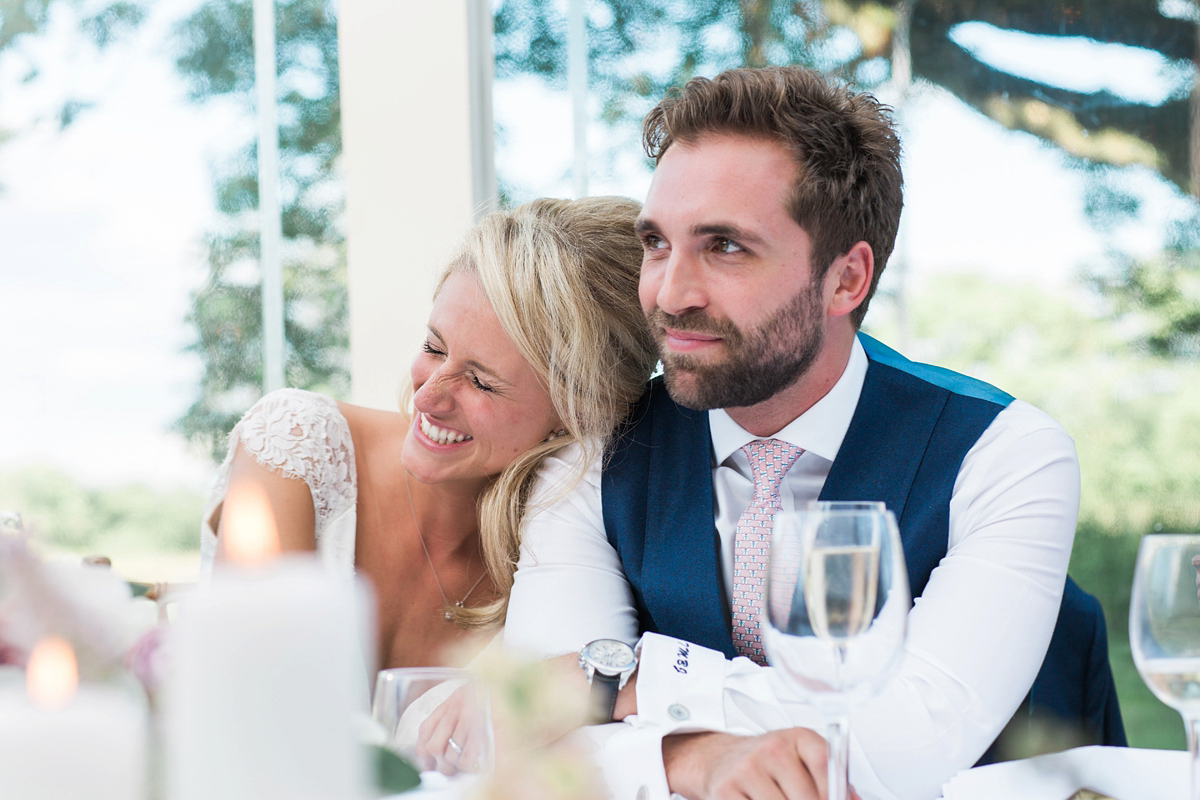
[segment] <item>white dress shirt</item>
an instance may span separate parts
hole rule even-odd
[[[942,782],[973,764],[999,733],[1026,694],[1042,662],[1056,619],[1075,530],[1079,492],[1078,464],[1072,440],[1054,420],[1026,403],[1015,401],[1001,411],[964,458],[950,501],[948,550],[909,615],[909,631],[902,663],[881,693],[851,714],[851,783],[864,798],[923,800],[939,797]],[[822,717],[791,692],[785,677],[772,668],[649,632],[640,639],[636,718],[589,730],[613,797],[626,800],[668,797],[661,755],[661,736],[674,732],[717,730],[749,735],[797,725],[823,730]],[[569,494],[555,499],[556,487],[572,470],[570,451],[547,463],[530,504],[551,501],[527,522],[503,635],[507,646],[540,658],[564,654],[598,637],[638,642],[637,614],[632,593],[603,526],[600,463],[592,464],[583,481]],[[817,498],[846,432],[863,385],[868,360],[857,340],[846,370],[829,394],[774,436],[805,449],[786,477],[780,497],[785,511]],[[753,483],[741,446],[757,438],[739,427],[723,410],[709,411],[714,461],[715,514],[727,590],[731,585],[733,540],[737,519],[752,499]],[[687,673],[673,669],[685,647]]]

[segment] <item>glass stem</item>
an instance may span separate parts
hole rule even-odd
[[[828,800],[847,800],[849,783],[848,778],[848,752],[849,718],[844,715],[829,720],[826,733],[829,752],[827,771],[828,781]]]
[[[1187,740],[1190,758],[1190,792],[1189,797],[1193,800],[1200,800],[1200,717],[1185,717],[1185,726],[1187,734]]]

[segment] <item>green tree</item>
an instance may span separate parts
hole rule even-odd
[[[339,224],[343,201],[336,168],[341,149],[336,23],[333,0],[282,0],[276,4],[279,97],[282,216],[284,241],[285,371],[287,385],[341,395],[349,389],[346,356],[348,344],[344,236]],[[207,446],[216,460],[223,456],[226,433],[262,390],[262,330],[259,270],[257,147],[252,139],[215,171],[216,201],[225,221],[221,229],[208,234],[208,277],[192,297],[188,318],[198,338],[189,349],[201,357],[205,368],[196,400],[175,426],[188,437]],[[252,114],[255,106],[252,0],[210,0],[179,24],[175,36],[178,69],[189,83],[191,100],[201,104],[216,98],[232,98]]]
[[[609,121],[640,117],[642,106],[633,97],[657,101],[667,89],[695,76],[730,67],[781,64],[811,65],[869,87],[890,77],[890,59],[900,51],[914,78],[942,87],[1007,128],[1029,132],[1081,159],[1105,164],[1149,166],[1186,191],[1195,192],[1199,165],[1191,162],[1200,150],[1200,94],[1184,80],[1194,72],[1200,38],[1196,20],[1166,16],[1160,9],[1170,5],[1134,0],[957,0],[933,2],[912,0],[823,0],[813,3],[776,0],[588,0],[590,66]],[[1178,90],[1157,106],[1121,97],[1107,91],[1081,92],[1004,71],[956,42],[955,30],[965,23],[985,23],[1001,29],[1060,39],[1075,37],[1148,49],[1170,59],[1180,77]],[[565,78],[566,22],[559,4],[544,0],[503,0],[496,15],[497,75],[534,74],[559,82]],[[1200,20],[1200,13],[1191,2],[1191,12]]]
[[[1187,192],[1200,192],[1195,183],[1199,165],[1191,163],[1190,151],[1200,139],[1194,110],[1200,99],[1194,84],[1194,72],[1199,44],[1197,20],[1164,16],[1167,5],[1136,0],[1008,0],[1003,3],[962,0],[958,2],[914,3],[911,24],[914,74],[942,87],[1007,127],[1032,133],[1082,159],[1118,165],[1140,164],[1154,169]],[[950,33],[964,22],[982,22],[1003,29],[1056,38],[1083,37],[1099,42],[1143,48],[1160,54],[1180,67],[1192,64],[1191,85],[1181,80],[1175,93],[1157,105],[1119,97],[1107,91],[1080,92],[1006,72],[956,44]]]
[[[1101,234],[1141,212],[1141,199],[1124,187],[1124,167],[1148,167],[1182,192],[1200,196],[1200,85],[1195,81],[1200,50],[1200,7],[1192,0],[1173,4],[1128,0],[822,0],[808,4],[782,0],[588,0],[589,57],[593,91],[601,99],[603,120],[629,129],[672,86],[731,67],[794,64],[813,66],[865,87],[881,87],[888,79],[913,80],[941,87],[1006,128],[1035,135],[1073,161],[1087,175],[1088,197],[1085,209]],[[1105,91],[1078,91],[1004,70],[958,42],[966,23],[983,23],[1001,30],[1035,35],[1065,46],[1075,37],[1145,49],[1162,55],[1175,79],[1174,91],[1160,103],[1147,103]],[[1156,260],[1135,263],[1114,249],[1110,266],[1093,281],[1113,302],[1117,314],[1135,319],[1142,332],[1133,343],[1157,354],[1178,357],[1200,356],[1200,204],[1194,203]],[[560,4],[545,0],[503,0],[496,15],[497,75],[534,74],[557,84],[565,81],[566,21]],[[636,147],[631,136],[615,143],[620,148]]]
[[[35,81],[40,77],[42,67],[37,58],[22,46],[24,40],[41,35],[50,23],[51,15],[61,10],[75,16],[77,37],[81,46],[102,50],[118,41],[140,25],[146,15],[146,9],[138,2],[112,2],[96,8],[82,0],[0,0],[0,53],[17,57],[22,74],[22,81],[27,83]],[[69,95],[55,98],[53,117],[59,128],[65,128],[95,103],[92,97]],[[0,143],[14,133],[0,130]]]
[[[1135,349],[1155,357],[1200,361],[1200,212],[1176,223],[1167,247],[1153,259],[1132,259],[1118,255],[1113,257],[1118,267],[1112,274],[1096,276],[1093,283],[1112,303],[1114,316],[1125,321],[1131,333],[1129,341]]]

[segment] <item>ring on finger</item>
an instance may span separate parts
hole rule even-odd
[[[457,743],[451,736],[447,741],[448,747],[452,749],[456,754],[461,756],[463,752],[462,746]]]

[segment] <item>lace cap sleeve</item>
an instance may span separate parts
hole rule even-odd
[[[335,401],[322,395],[297,389],[282,389],[264,396],[246,414],[230,433],[228,462],[239,444],[264,467],[283,476],[302,480],[309,486],[313,499],[317,531],[323,530],[326,522],[356,502],[356,476],[353,444],[348,424]]]

